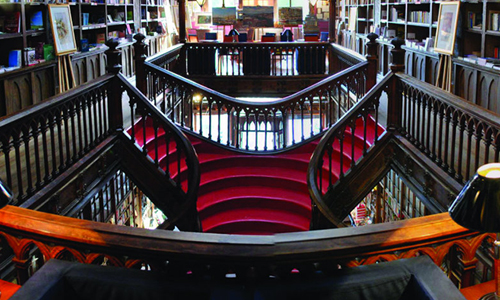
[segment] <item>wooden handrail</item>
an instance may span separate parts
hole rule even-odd
[[[394,80],[393,74],[389,73],[376,87],[372,89],[344,115],[338,120],[336,124],[327,131],[320,141],[312,155],[307,171],[309,192],[314,203],[321,213],[333,224],[340,225],[343,219],[339,219],[331,210],[324,198],[327,191],[332,189],[336,185],[340,184],[346,171],[344,169],[343,156],[352,156],[351,149],[343,149],[343,137],[347,132],[353,136],[356,129],[356,121],[361,118],[364,125],[360,130],[366,130],[367,125],[371,118],[376,125],[374,135],[375,139],[372,141],[366,141],[366,131],[360,135],[365,137],[360,143],[371,143],[370,147],[363,150],[363,157],[375,145],[384,134],[383,130],[378,128],[379,118],[379,100],[387,85]],[[332,167],[335,152],[333,148],[334,143],[340,143],[340,149],[339,156],[340,158],[339,169]],[[324,171],[329,178],[327,187],[322,186]],[[358,163],[351,157],[351,162],[349,170],[355,167]],[[338,180],[332,176],[334,172],[339,172],[338,176]],[[329,161],[324,161],[326,157]]]
[[[397,129],[413,144],[430,158],[452,177],[462,184],[466,182],[482,164],[499,161],[500,152],[500,117],[496,114],[470,102],[407,75],[398,73],[398,92],[401,96],[401,105]]]
[[[155,106],[151,104],[145,96],[141,93],[120,74],[117,75],[124,90],[130,98],[129,115],[133,117],[141,115],[142,121],[145,122],[150,118],[157,134],[159,129],[163,130],[164,134],[161,139],[169,139],[168,145],[159,145],[157,141],[154,144],[154,153],[161,152],[160,146],[165,148],[166,161],[170,161],[170,164],[175,164],[175,174],[171,174],[168,169],[172,166],[166,165],[167,172],[161,167],[157,157],[150,157],[146,147],[146,142],[134,134],[134,130],[131,131],[130,140],[133,142],[141,141],[143,153],[153,161],[155,165],[164,175],[178,190],[182,199],[174,199],[180,203],[176,209],[174,215],[170,216],[162,228],[169,228],[174,226],[176,222],[190,210],[195,209],[200,179],[200,171],[198,158],[194,148],[187,138],[173,122],[166,118],[164,114]],[[182,186],[180,170],[186,168],[186,176],[187,186]],[[172,147],[175,141],[175,153],[170,153],[168,146]],[[122,109],[127,111],[127,108]]]
[[[189,129],[202,136],[222,144],[234,150],[246,152],[256,152],[263,151],[267,153],[281,151],[307,140],[335,123],[336,119],[340,117],[341,109],[333,109],[334,106],[347,109],[365,94],[365,73],[368,63],[364,61],[322,80],[294,94],[273,102],[252,102],[239,100],[208,88],[171,71],[165,70],[148,62],[144,63],[149,82],[153,82],[153,85],[149,84],[147,95],[151,102],[160,106],[164,114],[183,127]],[[312,123],[312,114],[319,114],[320,128],[318,132],[304,132],[303,126],[300,134],[302,138],[298,140],[294,137],[287,136],[287,120],[293,118],[303,123],[307,121]],[[257,141],[253,147],[249,147],[249,142],[240,142],[248,138],[248,132],[258,129],[249,129],[250,126],[258,127],[262,124],[268,124],[262,134],[273,137],[273,144],[268,145],[266,140],[263,148],[259,148]],[[211,125],[204,133],[202,128],[193,128],[195,119],[199,125],[203,119],[211,116],[218,118],[212,118],[212,122],[218,122],[222,117],[229,128],[222,128],[218,124],[218,130],[214,132]],[[227,138],[221,143],[222,132],[228,132],[231,139]],[[209,114],[203,117],[202,110]]]
[[[224,273],[236,270],[242,276],[251,269],[265,277],[273,270],[272,266],[279,266],[285,273],[294,268],[307,274],[313,264],[320,263],[320,270],[328,271],[329,266],[336,268],[338,264],[345,267],[374,263],[380,260],[390,260],[411,257],[418,253],[429,255],[439,267],[452,246],[458,246],[463,254],[463,260],[472,259],[482,240],[488,237],[468,230],[458,225],[445,213],[413,219],[362,227],[279,234],[268,236],[249,236],[148,230],[80,220],[9,206],[0,210],[0,232],[13,250],[18,261],[29,259],[30,245],[37,245],[46,260],[70,255],[83,263],[91,263],[105,256],[111,265],[130,267],[146,262],[152,269],[163,269],[163,262],[167,260],[172,267],[167,270],[172,274],[183,275],[188,271],[203,275],[206,264]]]
[[[106,75],[82,85],[64,94],[55,96],[37,105],[27,108],[12,116],[0,119],[0,153],[5,172],[4,179],[14,192],[16,204],[20,204],[51,181],[87,153],[98,143],[111,134],[106,110],[108,99],[105,94],[113,77],[112,75]],[[86,124],[92,120],[92,124]]]

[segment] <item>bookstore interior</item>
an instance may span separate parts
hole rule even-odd
[[[406,40],[406,47],[431,54],[436,53],[445,54],[464,61],[495,69],[500,69],[500,3],[485,1],[386,0],[345,0],[333,1],[335,9],[329,10],[330,1],[268,0],[198,0],[186,2],[186,41],[204,41],[206,31],[218,32],[217,39],[222,42],[224,35],[234,28],[249,34],[248,41],[259,41],[265,33],[277,35],[289,27],[296,41],[303,39],[304,35],[328,32],[329,28],[335,28],[334,38],[336,42],[364,54],[367,34],[373,32],[379,35],[379,41],[388,43],[394,36]],[[171,44],[178,41],[179,23],[178,2],[165,0],[72,0],[68,1],[36,0],[0,0],[0,73],[54,59],[60,55],[92,51],[101,47],[107,39],[113,38],[125,43],[133,43],[133,33],[140,32],[147,36],[168,36],[166,42]],[[336,25],[329,25],[331,11]]]

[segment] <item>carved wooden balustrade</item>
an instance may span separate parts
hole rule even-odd
[[[320,133],[331,126],[355,103],[359,100],[374,83],[373,76],[368,80],[369,69],[376,66],[376,62],[359,61],[359,57],[344,53],[331,60],[330,67],[345,67],[346,63],[351,66],[292,95],[273,102],[269,101],[258,103],[239,100],[212,90],[156,65],[164,65],[165,60],[171,68],[176,58],[181,59],[182,54],[177,48],[165,54],[164,58],[156,57],[146,63],[138,50],[145,48],[141,45],[143,36],[137,35],[136,57],[142,57],[136,61],[137,73],[140,74],[139,66],[144,64],[145,74],[139,77],[148,79],[137,83],[138,88],[169,118],[184,128],[190,129],[204,137],[232,148],[248,151],[274,151],[284,149],[306,140]],[[215,44],[190,44],[184,47],[215,47]],[[282,43],[265,47],[284,47]],[[246,51],[247,44],[243,42],[241,50]],[[293,43],[291,47],[302,47],[300,43]],[[329,44],[317,43],[323,47],[329,47]],[[218,46],[219,47],[230,47],[234,44]],[[192,59],[188,53],[187,64]],[[341,53],[338,46],[332,48]]]
[[[334,224],[340,225],[345,215],[333,215],[332,207],[346,206],[346,201],[339,205],[334,205],[334,201],[340,201],[342,197],[334,187],[347,184],[343,180],[347,172],[357,168],[373,147],[380,139],[381,134],[376,126],[370,148],[364,148],[356,155],[354,147],[350,149],[344,149],[343,142],[346,137],[350,140],[356,135],[366,142],[366,121],[372,119],[378,122],[380,114],[387,116],[385,126],[391,135],[400,135],[415,148],[419,155],[428,158],[427,165],[435,164],[431,168],[440,168],[442,181],[450,187],[463,184],[473,175],[480,165],[498,160],[500,151],[500,120],[497,115],[449,93],[402,73],[404,52],[400,47],[401,41],[394,40],[395,46],[392,52],[394,58],[391,72],[326,133],[313,155],[310,163],[308,179],[311,195],[318,209]],[[379,103],[383,94],[387,95],[388,101],[382,112]],[[445,209],[452,199],[438,199],[439,204]],[[425,197],[431,197],[431,191],[421,191]],[[347,165],[343,160],[344,156],[350,158]],[[391,160],[387,158],[383,164],[390,164]],[[351,199],[353,203],[360,199]]]
[[[58,176],[66,169],[80,159],[96,145],[110,135],[110,129],[107,115],[109,111],[108,93],[109,85],[112,75],[106,75],[89,83],[85,84],[63,95],[56,96],[44,102],[37,106],[0,121],[1,165],[1,176],[15,193],[16,204],[21,204],[27,197],[31,196]]]
[[[308,179],[309,191],[316,208],[334,224],[340,227],[345,216],[338,217],[332,210],[332,204],[328,199],[335,196],[327,193],[336,185],[342,184],[345,174],[356,168],[369,151],[375,147],[383,136],[388,125],[379,117],[386,112],[381,111],[380,99],[388,90],[393,81],[392,76],[387,76],[377,84],[377,88],[372,90],[360,101],[338,120],[336,124],[327,131],[319,143],[310,160],[308,171]],[[356,147],[363,145],[362,150]]]
[[[247,236],[150,230],[99,223],[54,215],[11,206],[0,209],[0,236],[6,247],[12,249],[19,282],[24,283],[28,278],[34,252],[42,263],[53,258],[77,261],[90,264],[102,264],[130,268],[144,267],[163,271],[168,275],[187,280],[194,278],[207,277],[223,279],[226,274],[232,274],[241,279],[254,280],[264,280],[270,277],[285,278],[298,273],[305,278],[337,269],[423,255],[427,255],[439,266],[448,266],[447,271],[466,276],[466,272],[449,268],[450,251],[459,250],[461,263],[475,262],[475,254],[485,241],[491,241],[492,236],[471,232],[453,222],[446,213],[414,219],[363,227],[336,229],[298,233],[288,233],[269,236]]]
[[[423,83],[412,77],[402,74],[398,74],[398,93],[401,97],[402,102],[401,113],[397,125],[399,130],[410,141],[452,177],[462,183],[466,182],[474,174],[478,167],[485,163],[498,161],[500,149],[500,119],[498,115],[451,94],[435,88],[427,83]]]
[[[198,162],[192,146],[175,125],[164,117],[135,87],[131,86],[123,75],[119,73],[121,68],[119,58],[120,50],[116,49],[118,42],[108,42],[107,58],[109,65],[108,69],[110,73],[67,92],[52,98],[41,104],[7,119],[0,120],[0,153],[2,157],[0,164],[0,176],[14,192],[16,206],[20,205],[27,199],[57,180],[63,173],[98,146],[102,143],[110,143],[109,136],[114,135],[138,145],[136,152],[142,152],[142,156],[150,160],[145,159],[158,173],[163,175],[163,187],[172,193],[164,197],[163,202],[175,201],[175,204],[156,203],[160,207],[168,207],[171,215],[167,227],[173,224],[187,210],[195,206],[199,177]],[[130,133],[123,131],[124,124],[134,124],[138,117],[153,125],[156,137],[162,135],[162,142],[156,142],[146,147],[144,131],[140,136],[135,134],[136,126],[132,126]],[[180,170],[186,171],[187,186],[181,187]],[[159,166],[159,152],[165,156],[166,166]],[[130,104],[122,107],[122,97],[126,93]]]

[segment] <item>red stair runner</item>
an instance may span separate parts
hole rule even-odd
[[[192,135],[188,135],[197,153],[200,164],[201,178],[197,204],[203,231],[208,232],[238,234],[269,234],[308,230],[311,219],[311,203],[306,183],[308,162],[319,140],[314,140],[297,148],[278,154],[259,155],[234,152],[205,141]],[[350,129],[345,131],[343,149],[343,168],[345,173],[351,166],[352,144],[354,139],[354,159],[358,160],[363,154],[363,150],[372,144],[375,136],[375,122],[370,117],[367,123],[366,134],[360,117],[356,123],[354,138]],[[165,149],[155,153],[155,143],[163,145],[168,142],[162,137],[163,131],[158,130],[156,143],[151,121],[147,121],[145,125],[140,120],[134,127],[137,142],[141,147],[146,144],[148,154],[154,161],[157,156],[161,167],[166,171]],[[333,164],[332,180],[337,181],[340,171],[340,145],[337,140],[333,146],[335,162]],[[327,189],[329,176],[327,166],[323,167],[323,188]],[[175,153],[175,142],[169,141],[169,153]],[[169,166],[171,175],[178,176],[178,170]],[[180,177],[184,180],[185,166],[182,166]],[[382,134],[384,128],[378,127],[378,135]],[[145,142],[143,128],[147,129]],[[367,143],[363,145],[365,134]],[[132,134],[130,128],[127,133]]]

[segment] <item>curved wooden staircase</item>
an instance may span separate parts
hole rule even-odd
[[[306,179],[307,170],[311,155],[319,142],[319,136],[289,150],[276,153],[247,153],[227,148],[190,133],[186,133],[197,153],[200,165],[201,177],[197,203],[197,208],[202,226],[204,232],[238,234],[264,235],[287,232],[306,231],[310,228],[312,207]],[[365,133],[363,120],[359,117],[354,133],[348,128],[344,133],[343,144],[333,144],[333,151],[337,162],[330,175],[326,165],[323,169],[323,193],[339,178],[341,161],[344,173],[350,168],[352,159],[357,160],[363,155],[363,151],[372,143],[375,137],[374,131],[375,125],[374,121],[369,122]],[[158,159],[160,166],[171,174],[173,178],[178,178],[180,171],[180,181],[184,180],[184,168],[172,168],[166,160],[165,153],[155,153],[154,148],[168,149],[157,145],[167,143],[160,131],[154,132],[151,121],[139,121],[135,125],[135,132],[139,146],[146,144],[146,149],[153,160]],[[175,153],[175,147],[170,147],[168,152]]]

